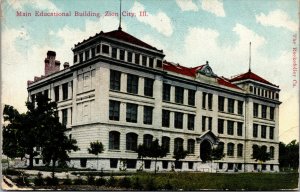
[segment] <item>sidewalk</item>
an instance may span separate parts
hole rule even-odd
[[[15,185],[11,180],[4,176],[3,176],[1,185],[1,189],[4,190],[34,190],[31,188],[21,188]]]

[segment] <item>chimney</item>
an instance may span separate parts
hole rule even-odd
[[[70,66],[68,62],[65,62],[63,66],[64,68],[65,69],[70,67],[68,66]]]
[[[48,50],[50,51],[47,52],[47,56],[44,61],[45,63],[45,76],[47,76],[51,74],[59,71],[60,69],[60,61],[55,60],[56,54],[56,52]]]

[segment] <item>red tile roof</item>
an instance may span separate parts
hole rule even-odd
[[[247,73],[242,74],[235,77],[230,80],[232,82],[243,80],[249,79],[263,83],[274,86],[277,86],[273,84],[259,76],[249,70]]]

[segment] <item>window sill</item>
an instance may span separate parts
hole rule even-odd
[[[126,153],[138,153],[136,151],[130,150],[125,150]]]
[[[112,152],[121,152],[121,150],[117,149],[110,149],[107,151]]]

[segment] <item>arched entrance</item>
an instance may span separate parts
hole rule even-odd
[[[202,161],[203,162],[207,162],[205,161],[209,160],[212,149],[211,143],[207,140],[203,140],[200,145],[200,157]]]

